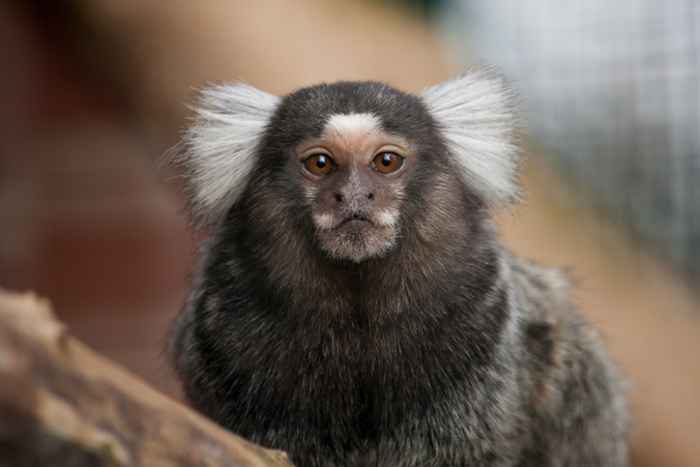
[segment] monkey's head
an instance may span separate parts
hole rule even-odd
[[[186,135],[184,152],[194,218],[201,226],[238,221],[229,214],[241,202],[251,211],[246,221],[260,224],[260,230],[277,229],[289,241],[293,229],[301,236],[312,237],[312,245],[329,258],[357,262],[384,256],[399,244],[409,228],[426,238],[435,236],[440,227],[459,222],[467,203],[474,209],[507,201],[517,195],[516,173],[517,154],[513,141],[513,112],[510,93],[500,78],[488,71],[474,71],[456,79],[433,87],[416,96],[377,82],[341,82],[307,87],[280,98],[243,84],[217,86],[203,91],[197,110],[197,119]]]

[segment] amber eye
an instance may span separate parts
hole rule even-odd
[[[315,175],[325,175],[329,173],[334,167],[334,161],[327,155],[322,153],[318,153],[310,156],[304,160],[304,165],[306,169],[310,172]]]
[[[387,174],[395,172],[401,168],[404,162],[404,158],[395,153],[391,152],[382,152],[377,155],[373,160],[372,164],[374,169],[383,174]]]

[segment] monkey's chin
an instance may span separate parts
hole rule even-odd
[[[394,228],[389,226],[361,225],[346,225],[335,229],[317,231],[320,246],[322,250],[334,259],[347,260],[357,263],[373,258],[380,257],[386,254],[395,246],[397,234]]]

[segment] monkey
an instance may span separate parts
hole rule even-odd
[[[266,447],[284,450],[297,467],[469,467],[621,467],[626,465],[628,420],[623,378],[604,347],[601,337],[574,307],[569,279],[560,271],[518,257],[501,244],[492,214],[516,202],[520,196],[517,97],[498,72],[479,67],[415,95],[376,81],[342,81],[308,86],[280,98],[244,83],[216,85],[201,91],[193,124],[186,130],[176,161],[183,169],[193,226],[211,233],[202,243],[190,294],[173,327],[169,353],[187,400],[197,410],[238,435]]]

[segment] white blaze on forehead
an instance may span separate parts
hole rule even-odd
[[[381,129],[381,123],[378,117],[371,113],[350,113],[348,114],[334,114],[330,116],[324,128],[324,133],[334,132],[341,135],[352,134],[364,134]]]

